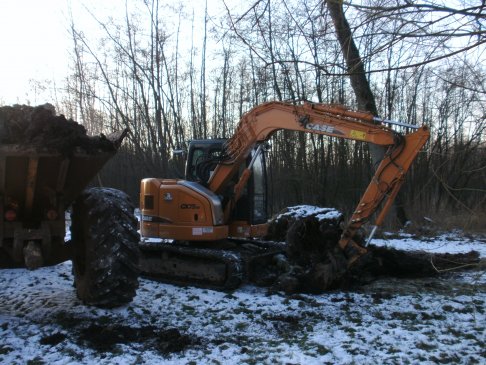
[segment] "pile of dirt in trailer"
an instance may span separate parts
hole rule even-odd
[[[362,257],[359,261],[348,268],[348,263],[343,251],[339,248],[338,243],[342,231],[343,215],[334,209],[303,206],[289,208],[270,223],[268,239],[281,241],[284,236],[287,244],[286,249],[286,256],[287,264],[284,272],[279,273],[278,278],[274,284],[275,289],[291,293],[303,292],[312,293],[321,293],[325,291],[340,288],[347,288],[353,285],[364,284],[381,277],[414,278],[436,276],[443,272],[465,269],[479,262],[479,254],[473,251],[465,254],[432,254],[421,251],[405,251],[384,247],[368,246],[369,253]]]
[[[0,108],[0,144],[13,144],[41,150],[46,150],[59,152],[65,155],[71,154],[76,148],[80,148],[86,152],[91,153],[99,151],[111,151],[115,148],[112,143],[103,136],[92,137],[87,135],[85,127],[71,119],[67,119],[62,115],[57,115],[54,107],[50,104],[43,104],[35,107],[24,105],[4,106]]]

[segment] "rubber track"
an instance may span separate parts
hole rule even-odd
[[[242,258],[238,253],[230,250],[226,250],[202,248],[191,247],[173,243],[159,242],[161,243],[141,242],[140,246],[142,254],[141,269],[143,274],[155,279],[180,285],[195,285],[201,287],[228,290],[238,288],[245,279],[246,275]],[[168,253],[173,256],[179,256],[181,259],[189,257],[199,259],[201,263],[206,263],[213,266],[215,262],[222,262],[226,267],[225,272],[225,276],[211,282],[203,280],[186,279],[182,277],[177,277],[160,273],[149,272],[145,271],[143,265],[144,251],[147,252]]]

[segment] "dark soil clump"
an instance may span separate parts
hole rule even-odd
[[[42,345],[46,345],[55,346],[65,340],[67,336],[65,334],[58,332],[56,332],[51,335],[45,336],[40,339],[39,343]]]
[[[141,344],[146,348],[152,348],[156,349],[163,354],[168,354],[182,351],[191,346],[201,342],[196,338],[180,333],[180,331],[174,328],[164,329],[158,329],[152,326],[140,327],[139,328],[121,325],[103,325],[93,324],[86,328],[81,329],[79,339],[92,348],[100,352],[110,352],[114,351],[117,344],[129,344],[137,343]]]
[[[339,287],[344,286],[345,274],[347,267],[347,262],[342,251],[339,248],[337,244],[341,230],[339,226],[340,221],[333,219],[327,219],[319,221],[314,217],[307,217],[300,220],[296,220],[289,228],[287,235],[287,255],[292,266],[291,272],[285,275],[280,277],[280,284],[286,292],[292,292],[296,291],[300,292],[317,293]]]
[[[168,354],[176,352],[180,352],[184,350],[188,347],[196,344],[200,341],[195,339],[187,335],[181,334],[177,329],[173,328],[157,332],[157,336],[155,340],[155,345],[159,352],[163,354]]]
[[[12,144],[19,145],[29,148],[46,150],[58,152],[64,155],[69,155],[78,147],[89,153],[93,153],[99,150],[106,151],[110,151],[114,150],[113,143],[108,140],[103,136],[94,137],[88,136],[85,127],[71,119],[67,119],[62,115],[57,115],[54,107],[50,104],[45,104],[34,107],[25,105],[4,106],[0,108],[0,144]]]
[[[269,222],[269,227],[266,239],[274,241],[286,241],[288,231],[294,222],[300,221],[304,219],[313,219],[322,225],[322,231],[325,232],[339,228],[343,221],[343,217],[342,213],[332,208],[322,208],[303,205],[300,205],[287,208],[276,217]]]

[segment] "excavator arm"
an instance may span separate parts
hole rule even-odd
[[[307,103],[296,105],[280,102],[269,102],[256,107],[243,116],[233,136],[226,142],[224,156],[208,183],[210,190],[220,195],[227,187],[228,183],[237,172],[255,146],[266,141],[278,130],[292,130],[372,143],[388,147],[385,155],[342,234],[339,244],[348,258],[350,264],[368,251],[353,241],[353,237],[358,229],[376,212],[378,213],[375,223],[375,227],[382,223],[404,181],[406,173],[429,137],[429,129],[424,125],[412,133],[402,135],[382,125],[372,124],[377,119],[370,113],[353,111],[338,105],[315,104]],[[248,167],[243,173],[234,188],[233,197],[225,207],[225,222],[229,219],[230,214],[252,170]]]

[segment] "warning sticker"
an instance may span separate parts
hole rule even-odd
[[[366,139],[366,132],[359,131],[355,130],[351,130],[350,135],[350,137],[355,139],[364,140]]]
[[[203,228],[201,227],[196,227],[192,228],[192,235],[195,236],[199,236],[203,234]]]

